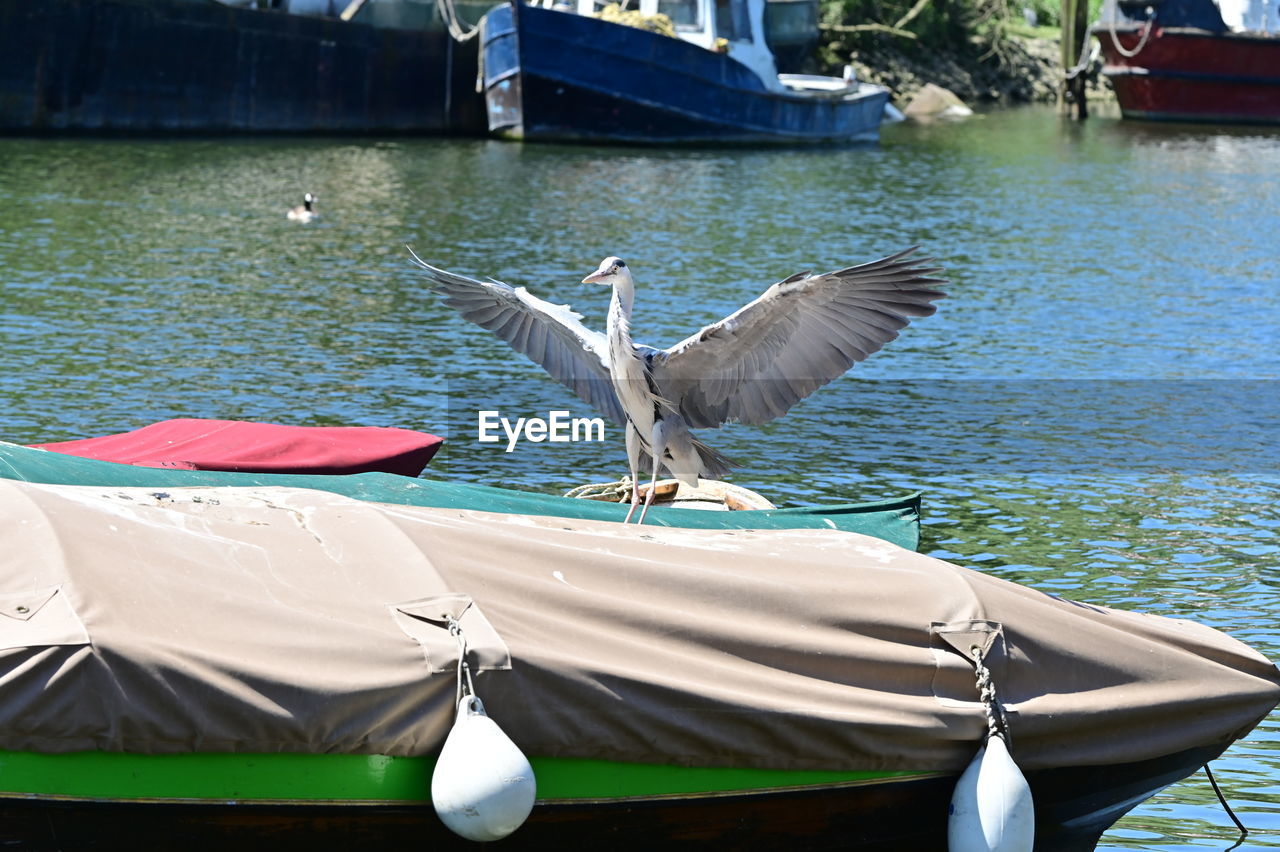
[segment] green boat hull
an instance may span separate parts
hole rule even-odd
[[[427,849],[474,848],[447,830],[434,813],[429,794],[433,759],[289,754],[250,755],[214,754],[150,755],[75,753],[60,755],[0,752],[0,845],[27,850],[126,849],[238,850],[404,848]],[[948,803],[956,781],[955,774],[920,772],[817,772],[687,768],[534,757],[539,798],[527,822],[502,842],[503,849],[602,848],[621,850],[893,850],[946,848]],[[1128,764],[1060,768],[1026,773],[1035,801],[1037,852],[1083,852],[1094,848],[1102,832],[1133,805],[1218,756],[1227,744],[1222,743]]]
[[[622,522],[629,508],[625,505],[383,473],[344,475],[267,474],[167,469],[117,464],[0,442],[0,478],[46,484],[162,488],[201,486],[274,486],[307,488],[333,492],[360,500],[418,506]],[[880,501],[782,509],[723,512],[658,507],[650,510],[645,523],[657,526],[714,529],[836,529],[872,536],[915,551],[919,544],[920,494]]]
[[[203,753],[151,755],[110,752],[75,752],[60,754],[0,751],[0,795],[44,796],[113,801],[196,801],[313,804],[320,803],[429,805],[435,757],[393,757],[377,755],[282,753],[270,754]],[[929,774],[905,772],[834,772],[705,767],[694,768],[581,759],[533,757],[531,761],[537,781],[539,801],[623,799],[749,791],[864,782]]]

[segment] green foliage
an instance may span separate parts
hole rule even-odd
[[[1023,0],[1023,9],[1029,9],[1034,15],[1036,26],[1060,26],[1061,18],[1061,0]]]
[[[830,44],[832,50],[848,48],[865,49],[892,39],[895,48],[908,53],[920,53],[933,49],[1000,57],[1004,45],[1011,34],[1045,37],[1061,24],[1062,0],[927,0],[922,8],[916,9],[916,0],[823,0],[820,16],[822,26],[839,37],[840,45]],[[1102,0],[1089,0],[1092,21]]]
[[[916,35],[924,44],[947,44],[963,41],[971,22],[974,0],[931,0],[905,28]],[[891,27],[904,18],[916,5],[915,0],[824,0],[821,18],[823,24],[850,25],[879,24]]]

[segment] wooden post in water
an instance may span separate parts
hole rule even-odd
[[[1074,106],[1077,119],[1088,118],[1085,68],[1078,66],[1087,46],[1089,37],[1088,26],[1088,0],[1061,0],[1061,53],[1064,75],[1059,91],[1058,101],[1060,110],[1069,112]]]

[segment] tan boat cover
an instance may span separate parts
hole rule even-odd
[[[297,489],[142,489],[0,483],[0,748],[52,752],[95,749],[152,753],[201,751],[429,754],[438,748],[452,719],[457,649],[443,615],[458,615],[476,667],[476,690],[491,715],[527,754],[660,763],[811,769],[959,769],[971,758],[986,726],[966,652],[974,643],[988,648],[994,680],[1009,716],[1015,756],[1024,769],[1136,761],[1240,736],[1280,700],[1277,670],[1264,657],[1220,633],[1197,624],[1067,602],[863,536],[837,531],[688,530],[368,503],[329,493]]]

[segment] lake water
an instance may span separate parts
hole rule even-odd
[[[428,472],[448,478],[555,492],[626,473],[620,433],[603,443],[479,444],[475,412],[494,409],[509,417],[592,413],[533,366],[441,306],[408,265],[406,244],[436,265],[475,276],[493,276],[573,306],[602,329],[608,292],[576,283],[610,253],[625,257],[639,280],[634,333],[645,342],[667,346],[735,309],[790,272],[836,268],[916,244],[946,267],[951,297],[889,347],[770,426],[706,432],[708,443],[744,464],[733,480],[787,504],[868,498],[924,491],[926,551],[1021,583],[1084,601],[1195,619],[1224,630],[1280,660],[1280,460],[1276,382],[1280,375],[1280,132],[1139,125],[1103,116],[1078,125],[1040,108],[993,113],[959,124],[889,126],[879,147],[811,151],[651,151],[422,139],[0,140],[0,439],[26,443],[107,434],[174,417],[242,418],[301,424],[391,425],[445,434],[449,442]],[[1106,849],[1227,849],[1238,836],[1201,773],[1142,804],[1103,838]],[[1215,775],[1251,834],[1242,848],[1280,848],[1280,713],[1214,763]],[[308,190],[318,194],[318,221],[300,226],[283,215]]]

